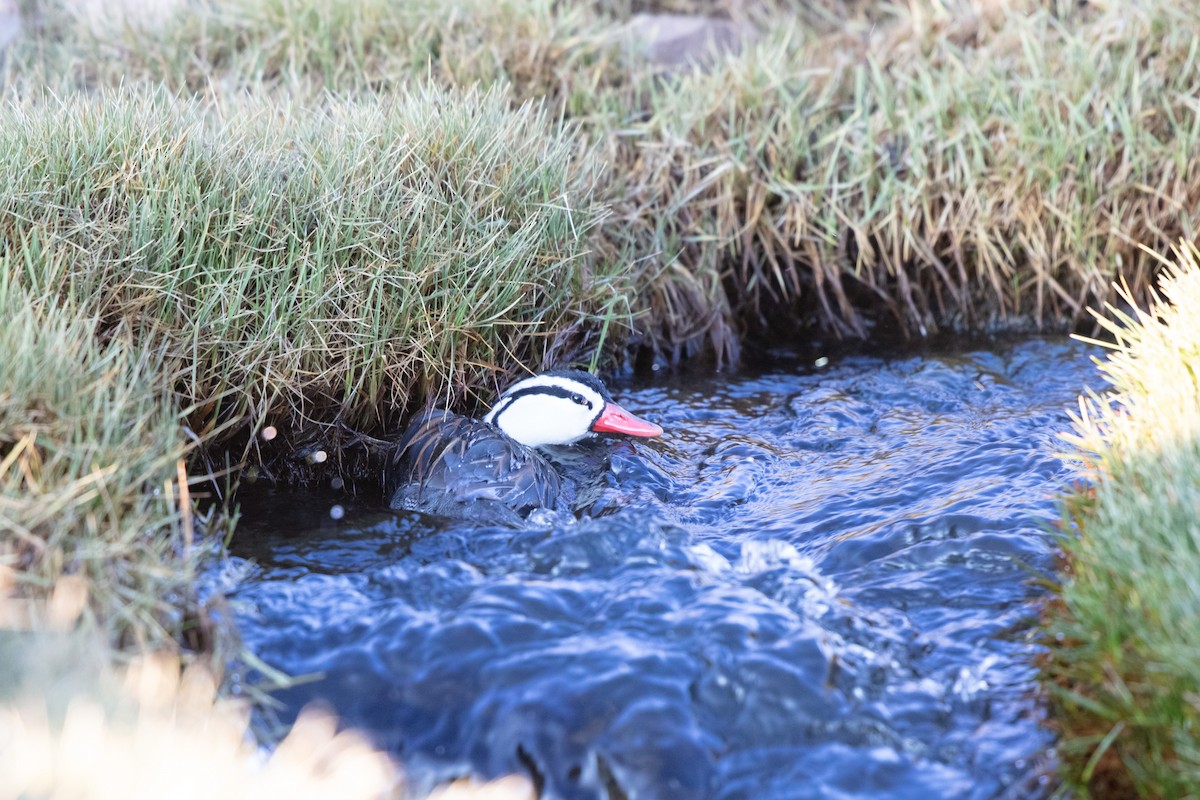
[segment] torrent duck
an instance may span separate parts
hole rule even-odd
[[[603,384],[594,376],[578,370],[558,370],[523,379],[505,390],[482,420],[468,418],[439,409],[426,410],[411,422],[388,462],[384,478],[392,507],[487,521],[518,521],[537,508],[569,510],[574,496],[573,483],[556,469],[564,446],[575,445],[599,432],[650,438],[662,435],[662,428],[629,413],[614,402]]]

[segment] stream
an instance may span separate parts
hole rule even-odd
[[[761,365],[726,374],[662,374],[643,381],[609,382],[618,403],[667,430],[656,442],[610,441],[611,479],[588,519],[534,519],[526,528],[491,527],[384,509],[380,500],[329,491],[300,493],[255,486],[242,497],[243,516],[222,575],[246,644],[266,664],[307,680],[276,694],[285,723],[309,702],[321,701],[397,756],[418,791],[460,775],[527,774],[546,798],[777,800],[810,798],[1038,798],[1050,794],[1054,744],[1035,694],[1031,621],[1045,590],[1036,579],[1054,573],[1056,494],[1072,476],[1057,437],[1084,386],[1100,387],[1090,346],[1048,337],[882,356],[775,353]]]

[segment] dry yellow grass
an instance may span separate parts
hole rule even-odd
[[[1159,250],[1196,232],[1200,205],[1200,108],[1197,104],[1196,6],[1156,2],[1084,7],[1059,15],[1043,4],[976,2],[944,9],[915,2],[897,12],[891,23],[824,34],[782,24],[773,36],[708,69],[641,83],[601,106],[612,180],[611,237],[632,236],[631,251],[646,259],[653,280],[650,330],[671,346],[683,338],[691,350],[736,339],[720,327],[779,324],[798,314],[851,336],[880,328],[916,337],[942,329],[1059,328],[1090,323],[1087,311],[1113,299],[1110,282],[1121,275],[1144,303],[1158,264],[1141,246]],[[630,95],[642,115],[629,120]]]

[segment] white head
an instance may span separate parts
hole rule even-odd
[[[653,437],[661,435],[662,429],[631,414],[615,404],[599,380],[586,372],[565,370],[546,373],[522,380],[504,391],[484,420],[498,428],[515,441],[529,447],[572,444],[595,432],[621,433],[634,436]]]

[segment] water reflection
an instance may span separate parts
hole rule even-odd
[[[375,509],[342,496],[343,517],[330,519],[330,500],[261,494],[248,503],[236,554],[257,562],[235,593],[246,641],[267,663],[294,674],[321,673],[326,677],[280,693],[289,710],[320,698],[402,757],[419,782],[465,773],[530,773],[550,798],[1030,797],[1045,793],[1039,782],[1050,737],[1038,726],[1024,631],[1037,591],[1029,582],[1030,570],[1048,570],[1054,547],[1045,527],[1055,512],[1052,491],[1067,472],[1054,454],[1067,407],[1094,374],[1083,347],[1060,341],[1033,340],[985,351],[889,359],[845,357],[816,372],[793,362],[753,374],[677,379],[616,391],[622,404],[663,424],[668,434],[660,444],[615,447],[612,482],[587,519],[518,530],[479,527]]]

